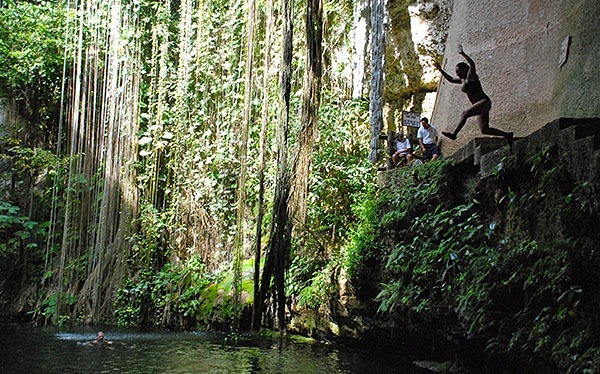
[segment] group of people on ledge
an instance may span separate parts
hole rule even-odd
[[[452,83],[461,85],[461,89],[467,96],[472,106],[462,112],[458,122],[452,131],[442,131],[443,135],[451,140],[456,140],[458,134],[464,126],[468,118],[472,117],[476,118],[482,134],[505,137],[512,151],[514,132],[507,132],[489,126],[489,113],[491,109],[491,100],[484,92],[476,71],[475,63],[464,51],[462,45],[458,45],[458,52],[466,61],[457,64],[455,70],[457,77],[454,77],[442,69],[437,62],[435,66],[446,80]],[[424,117],[418,130],[417,137],[425,160],[435,160],[439,157],[438,138],[437,130],[429,123],[428,119]],[[395,168],[400,164],[409,164],[413,158],[412,148],[409,141],[400,130],[396,138],[396,150],[392,157]]]
[[[430,124],[428,118],[424,117],[420,121],[420,126],[417,132],[417,137],[424,160],[436,160],[440,155],[439,149],[437,145],[439,140],[436,128]],[[392,160],[395,167],[402,165],[407,165],[411,163],[414,157],[412,146],[409,139],[404,135],[402,131],[399,131],[396,136],[396,149],[392,156]]]

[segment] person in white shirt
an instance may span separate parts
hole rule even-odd
[[[421,147],[423,150],[423,155],[425,160],[430,160],[434,161],[438,158],[440,154],[439,150],[437,146],[438,140],[438,136],[436,128],[433,125],[429,124],[429,121],[427,117],[423,117],[421,120],[421,125],[417,132],[417,138]]]
[[[403,164],[408,163],[412,160],[413,155],[412,154],[412,147],[409,139],[405,137],[402,131],[398,131],[396,139],[396,151],[392,156],[392,160],[396,168],[401,161],[401,159]]]

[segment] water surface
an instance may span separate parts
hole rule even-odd
[[[246,339],[233,345],[225,336],[213,333],[128,330],[111,328],[102,328],[106,337],[112,344],[89,344],[95,337],[97,331],[90,328],[72,329],[50,328],[36,328],[28,325],[0,323],[0,373],[209,373],[317,373],[321,374],[338,373],[426,373],[392,350],[344,347],[339,345],[310,342],[287,338],[282,348],[275,339]]]

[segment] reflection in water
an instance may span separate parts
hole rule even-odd
[[[88,372],[105,373],[317,373],[321,374],[336,373],[425,373],[391,352],[373,351],[337,347],[333,345],[303,343],[288,341],[284,349],[279,349],[276,341],[265,339],[256,339],[234,346],[224,344],[223,336],[200,332],[171,332],[119,330],[103,328],[106,338],[114,344],[82,344],[95,339],[97,331],[49,328],[34,328],[29,326],[0,324],[0,373],[84,373]]]

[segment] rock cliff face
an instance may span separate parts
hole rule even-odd
[[[466,52],[476,61],[478,74],[484,89],[492,101],[489,125],[508,131],[514,131],[517,137],[524,137],[539,129],[542,125],[560,117],[587,118],[600,116],[600,24],[600,3],[596,0],[555,0],[551,1],[531,0],[455,0],[450,24],[445,57],[443,65],[446,70],[454,75],[454,66],[463,59],[457,54],[457,44],[462,43]],[[458,86],[443,80],[440,84],[432,121],[440,131],[453,128],[460,114],[470,104]],[[443,152],[447,155],[451,155],[475,137],[480,135],[479,128],[471,118],[455,142],[444,139]],[[564,54],[563,44],[568,38],[569,44],[566,63],[560,65],[559,61]]]
[[[11,129],[14,125],[18,123],[18,118],[16,110],[16,106],[14,102],[6,102],[0,101],[0,136],[6,136],[10,135]]]

